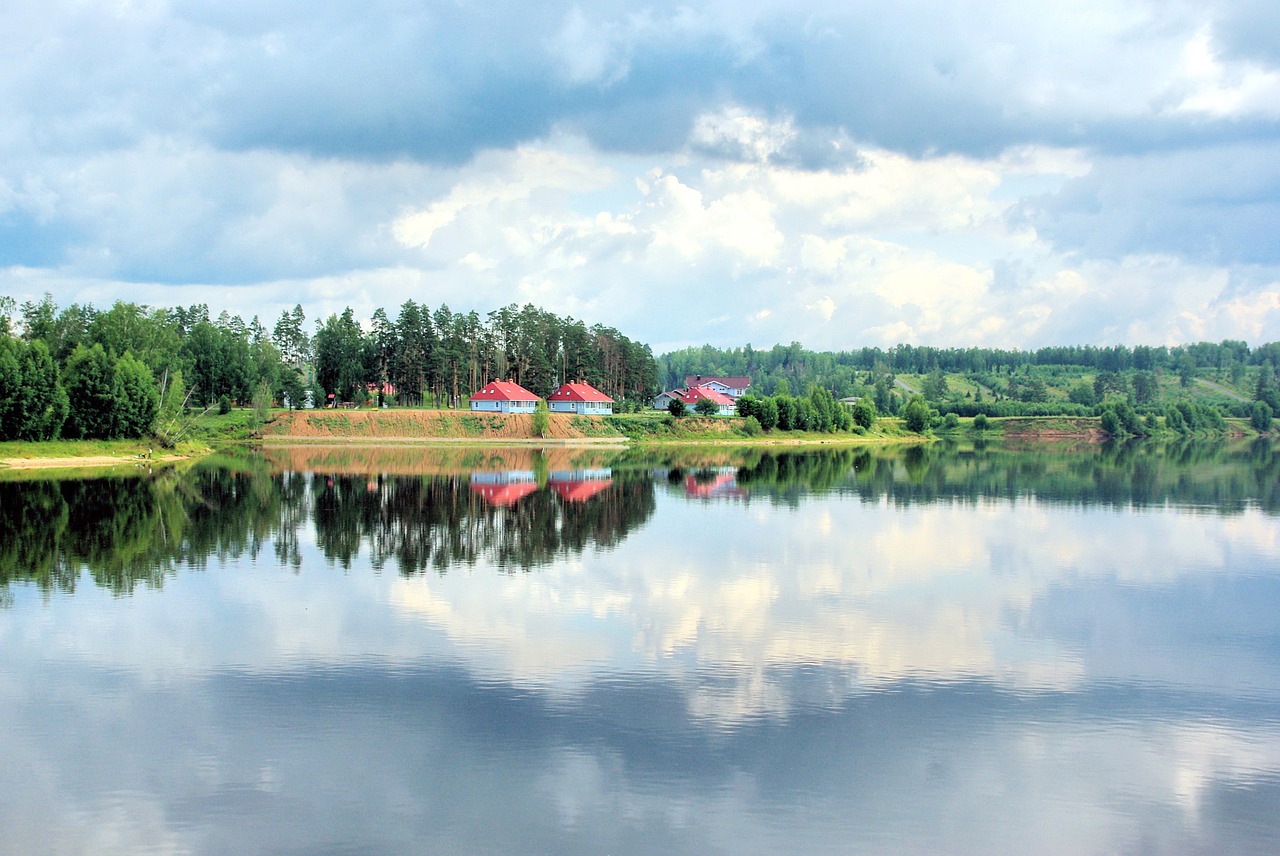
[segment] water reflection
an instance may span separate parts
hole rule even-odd
[[[0,778],[0,851],[359,852],[773,853],[778,852],[1276,852],[1280,811],[1280,543],[1271,446],[1123,446],[1052,451],[967,446],[772,454],[588,452],[586,461],[532,452],[449,452],[423,461],[406,454],[307,450],[308,459],[248,457],[138,478],[0,483],[0,565],[12,602],[0,618],[0,729],[11,736]]]
[[[1253,508],[1280,514],[1280,453],[1266,440],[1236,445],[1184,441],[1170,444],[1134,443],[1072,449],[939,445],[877,450],[851,448],[818,452],[675,453],[656,459],[615,451],[336,449],[305,447],[149,475],[82,479],[0,481],[0,587],[22,579],[44,590],[73,591],[84,569],[95,583],[121,595],[141,584],[155,587],[179,567],[202,568],[209,558],[255,557],[268,546],[282,564],[301,568],[303,535],[311,528],[324,557],[346,569],[366,550],[375,569],[391,561],[403,575],[492,559],[499,567],[527,569],[593,547],[614,547],[653,517],[657,489],[701,501],[762,501],[799,509],[807,496],[832,494],[903,507],[1022,499],[1087,508],[1155,508],[1169,505],[1237,516]]]

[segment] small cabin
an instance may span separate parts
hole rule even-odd
[[[472,411],[509,413],[532,413],[540,397],[512,381],[499,381],[495,380],[470,395],[470,407]]]
[[[565,383],[548,397],[548,408],[552,412],[574,413],[584,415],[607,415],[612,413],[614,400],[584,381]]]

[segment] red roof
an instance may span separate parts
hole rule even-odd
[[[613,399],[587,383],[566,383],[561,386],[549,397],[548,401],[564,401],[603,402],[612,403]]]
[[[714,382],[718,382],[731,389],[747,389],[750,385],[750,378],[741,376],[737,377],[690,375],[685,377],[686,387],[695,387]]]
[[[537,490],[537,482],[521,482],[509,484],[498,484],[478,483],[472,482],[469,487],[473,492],[479,494],[484,500],[493,505],[503,507],[513,505],[527,495]]]
[[[583,502],[598,493],[608,488],[612,483],[612,479],[605,479],[601,480],[594,480],[555,482],[550,485],[553,490],[565,500],[569,502]]]
[[[471,395],[471,400],[537,401],[540,397],[511,381],[499,381],[495,380]]]
[[[676,393],[686,405],[694,405],[700,398],[706,398],[719,405],[735,406],[734,400],[726,395],[710,388],[704,387],[693,387]]]

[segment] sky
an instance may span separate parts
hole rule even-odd
[[[906,344],[1030,348],[1057,344],[1167,344],[1240,338],[1254,345],[1280,339],[1280,9],[1265,0],[1178,2],[879,2],[543,3],[295,0],[9,0],[0,9],[7,50],[0,52],[0,295],[108,307],[119,299],[158,307],[202,303],[271,325],[300,302],[310,323],[350,306],[364,320],[381,306],[393,317],[405,300],[484,314],[512,302],[615,328],[663,353],[684,346],[792,343],[826,351]]]

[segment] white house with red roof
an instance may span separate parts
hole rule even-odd
[[[470,410],[475,411],[484,411],[508,413],[532,413],[540,397],[512,381],[500,381],[494,380],[470,396]]]
[[[553,412],[563,412],[587,415],[606,415],[612,413],[614,400],[584,381],[563,384],[547,398],[549,410]]]
[[[685,377],[685,388],[691,388],[707,386],[735,400],[745,394],[750,385],[750,377],[742,376],[712,376],[690,375]]]
[[[671,401],[677,399],[683,402],[687,410],[693,411],[696,407],[699,400],[706,399],[714,403],[717,408],[716,414],[730,416],[736,414],[736,402],[727,395],[707,386],[702,386],[681,390],[676,390],[662,393],[655,400],[653,404],[655,409],[666,409]]]

